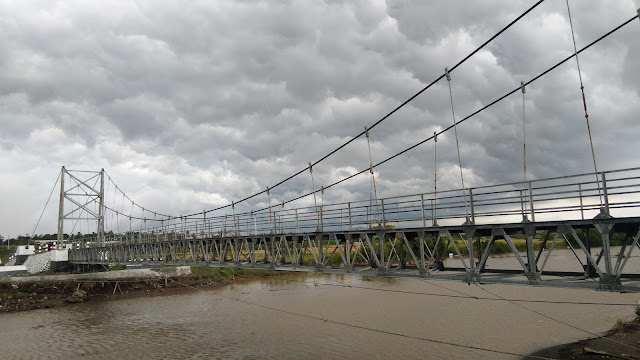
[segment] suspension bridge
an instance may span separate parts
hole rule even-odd
[[[226,267],[417,277],[437,279],[455,279],[471,283],[487,282],[593,288],[607,290],[640,291],[640,167],[599,171],[593,144],[579,60],[580,54],[627,26],[640,26],[637,14],[579,50],[575,44],[571,55],[462,119],[456,119],[454,96],[451,86],[457,68],[536,7],[539,1],[458,63],[445,71],[431,83],[379,120],[321,158],[276,184],[225,206],[185,215],[166,214],[146,208],[129,197],[104,170],[81,171],[62,168],[56,184],[60,184],[57,252],[56,258],[74,265],[117,264],[158,266],[187,264]],[[538,179],[527,178],[525,97],[527,88],[570,60],[576,60],[593,163],[585,173]],[[438,189],[437,139],[439,135],[453,131],[458,146],[458,127],[510,96],[522,94],[523,180],[518,182],[469,187],[464,184],[462,156],[456,147],[461,186]],[[368,143],[371,130],[440,81],[447,81],[451,106],[452,125],[374,165],[369,145],[369,167],[333,183],[317,187],[313,175],[314,167],[363,135]],[[382,198],[376,193],[376,168],[426,143],[433,143],[434,187],[421,193]],[[368,199],[327,204],[322,201],[324,192],[360,175],[370,177],[371,194]],[[270,197],[274,188],[283,188],[292,179],[306,174],[310,177],[311,191],[295,198],[275,201]],[[83,221],[92,222],[96,234],[93,238],[66,239],[65,231]],[[265,197],[269,206],[248,210],[240,206],[257,197]],[[314,206],[296,206],[295,201],[312,197]],[[496,248],[506,249],[509,257],[495,257]]]

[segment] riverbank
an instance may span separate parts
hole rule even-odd
[[[134,278],[133,276],[116,279],[78,279],[60,280],[60,276],[52,275],[43,275],[36,281],[20,281],[0,283],[0,312],[11,312],[50,308],[69,305],[74,303],[101,300],[110,300],[143,296],[151,296],[193,291],[204,288],[213,288],[236,282],[268,277],[283,276],[289,272],[262,270],[219,268],[196,266],[192,266],[189,274],[176,276]]]
[[[536,351],[523,359],[537,358],[568,359],[586,360],[607,358],[612,359],[621,359],[636,360],[640,359],[640,326],[640,318],[636,317],[633,321],[618,321],[615,326],[602,337],[586,339],[571,343],[563,344]]]

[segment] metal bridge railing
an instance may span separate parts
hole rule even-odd
[[[280,205],[258,211],[197,218],[183,218],[168,224],[121,233],[107,233],[100,244],[94,240],[75,241],[72,248],[79,248],[112,244],[170,241],[188,238],[206,238],[232,236],[249,236],[271,234],[307,233],[321,231],[355,231],[380,227],[411,228],[423,228],[436,226],[459,225],[468,220],[476,224],[488,224],[569,220],[593,218],[602,211],[615,217],[639,216],[637,209],[640,205],[640,167],[599,173],[599,187],[592,173],[469,188],[441,191],[436,194],[432,192],[383,198],[376,201],[366,200],[293,208],[286,208]]]

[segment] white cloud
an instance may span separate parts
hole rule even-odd
[[[473,1],[423,2],[418,1],[253,3],[226,1],[195,3],[122,0],[102,3],[80,1],[0,2],[0,105],[0,234],[9,237],[31,231],[62,164],[76,169],[106,170],[118,185],[144,207],[175,214],[197,212],[243,198],[281,180],[352,138],[434,79],[530,6],[530,1]],[[567,56],[573,51],[564,2],[545,2],[451,74],[457,119],[461,119]],[[638,26],[633,23],[580,56],[600,169],[636,166],[640,74],[636,67]],[[575,62],[569,62],[528,87],[526,98],[529,173],[532,178],[591,171],[591,163]],[[466,185],[506,182],[522,178],[521,95],[517,93],[458,127]],[[452,124],[448,87],[444,79],[370,132],[374,164]],[[432,190],[433,144],[429,142],[375,170],[382,196]],[[636,14],[637,3],[625,1],[572,2],[577,44],[582,46]],[[368,167],[367,143],[362,137],[314,168],[316,189]],[[439,182],[442,189],[460,186],[454,135],[447,132],[438,142]],[[370,179],[366,173],[326,191],[325,203],[369,198]],[[274,204],[312,190],[308,171],[271,192]],[[55,232],[55,208],[51,204],[37,232]],[[239,211],[268,204],[264,195],[238,205]],[[311,197],[296,204],[312,205]]]

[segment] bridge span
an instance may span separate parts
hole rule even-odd
[[[283,206],[274,206],[256,211],[190,219],[183,217],[138,230],[107,234],[93,240],[82,239],[71,243],[68,260],[74,264],[198,265],[222,267],[349,273],[367,275],[421,277],[436,279],[455,279],[471,283],[490,282],[593,288],[604,290],[640,291],[640,216],[640,168],[600,172],[596,180],[593,173],[488,186],[353,202],[288,209]],[[509,256],[495,254],[500,249]]]

